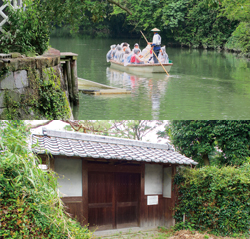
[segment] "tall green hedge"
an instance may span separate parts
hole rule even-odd
[[[65,209],[57,191],[57,180],[52,172],[45,172],[38,168],[39,161],[28,148],[26,128],[21,121],[0,121],[0,238],[78,238],[90,238],[91,234],[86,227],[82,227],[79,223],[72,219],[65,213]]]
[[[224,235],[228,235],[236,233],[249,233],[250,225],[250,164],[248,162],[239,168],[231,167],[226,167],[220,168],[214,167],[205,167],[198,169],[181,169],[175,176],[174,181],[177,186],[178,190],[177,202],[175,210],[175,217],[178,223],[183,220],[183,214],[185,214],[187,224],[191,225],[198,230],[208,230],[212,232]]]

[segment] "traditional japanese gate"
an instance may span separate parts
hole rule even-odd
[[[88,213],[89,225],[91,229],[97,226],[99,230],[108,229],[139,226],[139,213],[140,191],[140,173],[96,172],[89,172],[88,179]]]

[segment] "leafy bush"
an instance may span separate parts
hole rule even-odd
[[[45,172],[38,168],[39,161],[37,157],[32,154],[27,145],[27,137],[28,135],[22,122],[18,121],[2,122],[0,124],[0,178],[0,238],[90,238],[91,234],[87,228],[83,227],[77,222],[67,216],[64,209],[64,206],[57,192],[57,179],[51,171]]]
[[[176,175],[174,181],[178,188],[178,192],[175,217],[177,222],[181,222],[183,218],[183,214],[185,214],[187,225],[192,225],[193,228],[197,230],[208,230],[214,233],[218,233],[223,235],[227,235],[235,233],[245,233],[249,232],[250,226],[250,173],[250,164],[247,163],[238,168],[228,166],[228,167],[219,168],[215,167],[206,167],[194,170],[192,169],[184,169],[179,171]]]
[[[172,28],[175,32],[175,39],[185,45],[194,47],[213,48],[222,48],[236,27],[239,21],[230,21],[225,17],[219,15],[220,11],[220,8],[212,8],[207,5],[207,0],[200,1],[194,0],[189,0],[186,6],[185,12],[186,12],[185,18],[182,22],[177,28]]]
[[[39,9],[34,6],[31,7],[15,9],[11,7],[7,8],[8,12],[7,13],[9,18],[8,20],[9,24],[5,24],[2,28],[6,31],[0,38],[0,46],[1,52],[5,53],[12,52],[18,52],[28,54],[31,52],[41,54],[48,48],[49,36],[50,31],[49,28],[49,22],[40,14]],[[29,5],[30,1],[29,0],[25,2]]]
[[[241,51],[242,53],[247,55],[250,56],[250,23],[248,22],[241,22],[227,42],[226,47],[227,49],[231,49],[237,51]]]
[[[9,6],[7,14],[9,18],[8,20],[9,24],[5,24],[3,27],[6,32],[2,36],[0,32],[0,48],[2,53],[15,52],[15,51],[26,54],[29,54],[29,52],[41,54],[47,49],[50,32],[56,26],[66,26],[70,25],[71,32],[75,32],[79,30],[79,26],[87,21],[90,26],[93,26],[93,22],[103,20],[104,16],[106,13],[105,9],[108,4],[104,1],[90,1],[74,0],[74,5],[71,1],[51,0],[42,1],[40,0],[26,0],[22,2],[25,7],[13,10],[15,9]],[[8,3],[8,0],[4,0],[4,3]]]
[[[69,110],[70,108],[65,92],[61,89],[61,85],[60,78],[56,76],[56,74],[52,71],[47,71],[43,73],[45,73],[47,79],[38,79],[39,83],[38,94],[39,94],[38,101],[36,101],[36,105],[35,107],[41,115],[45,116],[47,120],[48,119],[59,119],[70,118],[70,114]]]

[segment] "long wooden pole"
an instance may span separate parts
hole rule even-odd
[[[154,54],[158,61],[161,65],[164,70],[167,74],[169,77],[169,74],[162,64],[159,60],[157,56],[153,50],[152,49],[153,53]],[[148,45],[148,42],[145,36],[142,31],[140,31],[147,43]]]

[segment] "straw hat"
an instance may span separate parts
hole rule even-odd
[[[160,31],[159,29],[155,28],[154,27],[151,31],[155,32]]]

